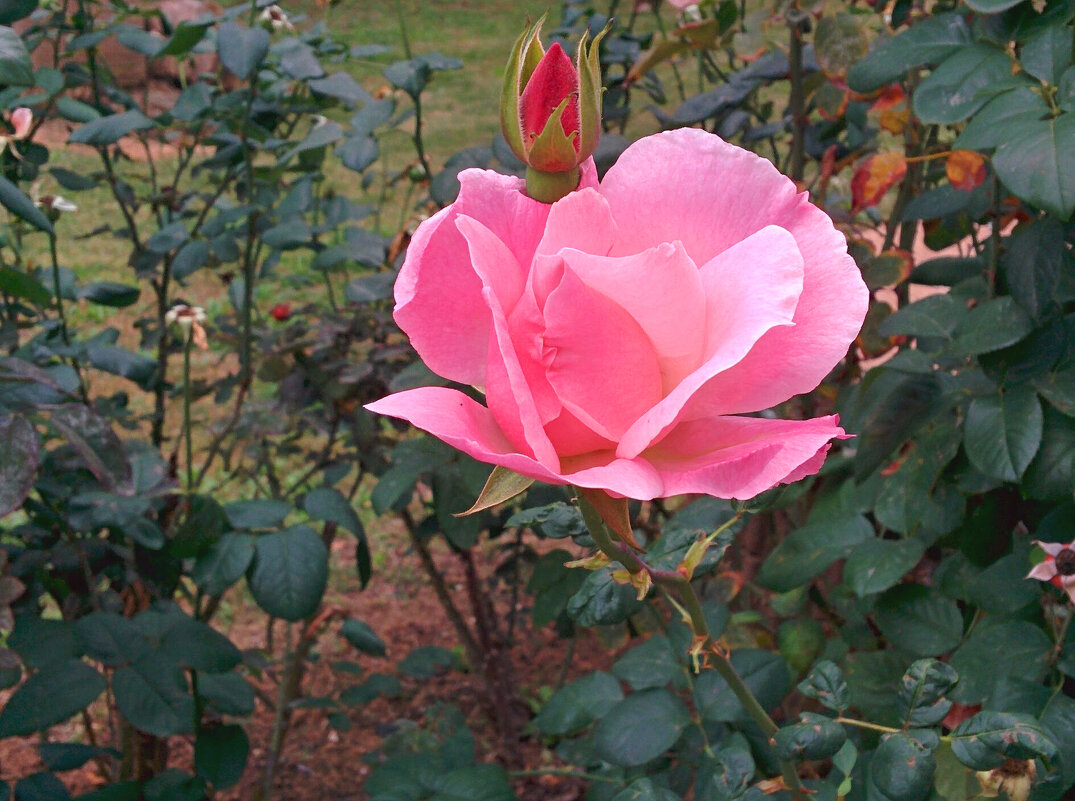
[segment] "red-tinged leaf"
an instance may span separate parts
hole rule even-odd
[[[598,513],[607,526],[612,530],[619,539],[638,550],[643,550],[634,539],[628,507],[628,502],[626,498],[614,498],[609,495],[604,490],[578,487],[577,492],[590,503]]]
[[[906,104],[906,94],[902,87],[897,84],[890,85],[876,98],[871,106],[871,111],[875,111],[879,112],[894,108]]]
[[[946,162],[946,176],[953,187],[965,191],[971,191],[983,183],[987,174],[984,157],[976,152],[968,150],[957,150],[950,154]]]
[[[889,249],[872,258],[863,265],[862,269],[863,277],[868,287],[873,290],[888,286],[894,286],[900,284],[908,278],[914,266],[913,257],[908,251],[899,249]]]
[[[903,154],[896,152],[887,152],[871,156],[856,170],[851,183],[854,211],[876,205],[889,189],[903,179],[907,170],[907,163]]]

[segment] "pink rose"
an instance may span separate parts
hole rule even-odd
[[[698,129],[682,129],[645,138],[628,148],[598,186],[591,161],[585,167],[580,188],[550,206],[526,197],[522,180],[476,169],[462,172],[459,200],[418,227],[395,286],[395,318],[429,368],[446,378],[484,390],[486,407],[453,388],[427,387],[394,394],[367,406],[371,411],[405,419],[480,460],[544,481],[600,489],[639,500],[694,492],[743,499],[818,471],[832,439],[845,435],[835,416],[799,421],[746,416],[813,389],[845,354],[865,318],[868,294],[841,234],[770,162]]]

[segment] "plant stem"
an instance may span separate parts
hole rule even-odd
[[[856,719],[840,716],[835,719],[835,722],[884,733],[896,733],[903,730],[899,729]]]
[[[187,480],[186,484],[188,492],[192,492],[194,487],[193,472],[193,460],[191,410],[191,386],[190,382],[191,366],[191,352],[193,344],[193,328],[187,334],[184,346],[183,373],[184,388],[183,393],[183,422],[185,446],[185,459]]]
[[[620,563],[632,574],[647,572],[652,581],[678,597],[695,637],[696,645],[700,645],[712,665],[724,680],[752,719],[769,739],[779,728],[753,695],[724,652],[712,638],[699,597],[687,576],[677,571],[658,570],[649,566],[635,553],[617,543],[598,513],[584,497],[579,496],[579,506],[589,532],[598,548],[610,558]],[[807,796],[792,764],[781,760],[779,764],[784,783],[798,801],[805,801]],[[741,513],[724,524],[714,535],[732,526],[740,517]]]
[[[802,28],[806,18],[794,5],[786,14],[790,37],[789,42],[790,88],[789,106],[792,118],[792,136],[789,177],[798,183],[802,183],[805,166],[805,130],[806,126]]]

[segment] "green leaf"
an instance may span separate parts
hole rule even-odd
[[[529,477],[520,475],[506,468],[496,465],[493,469],[478,498],[469,509],[456,515],[458,517],[470,515],[491,508],[507,501],[524,492],[534,483],[534,479]]]
[[[566,567],[565,563],[574,559],[574,555],[563,549],[558,548],[541,555],[535,564],[526,588],[533,597],[533,614],[534,626],[539,628],[552,622],[565,612],[569,600],[581,587],[587,575],[585,571],[575,568]]]
[[[905,306],[885,319],[878,329],[883,336],[894,336],[898,335],[950,339],[962,315],[962,309],[950,294],[940,294],[928,297]]]
[[[680,797],[670,790],[657,786],[650,778],[642,778],[636,780],[612,797],[611,801],[680,801]]]
[[[791,677],[785,660],[778,654],[758,649],[737,649],[731,653],[730,662],[763,708],[770,709],[780,703],[791,684]],[[702,671],[696,678],[694,688],[695,707],[705,719],[723,722],[739,722],[750,720],[748,715],[727,684],[714,669]]]
[[[137,109],[127,111],[97,118],[85,123],[71,133],[67,142],[101,147],[113,144],[122,138],[136,131],[147,130],[154,127],[155,123]]]
[[[783,727],[772,736],[777,753],[781,759],[792,761],[817,760],[827,759],[835,754],[848,738],[842,726],[826,716],[814,713],[807,712],[801,714],[798,722]]]
[[[676,658],[668,638],[663,635],[655,635],[628,651],[615,662],[612,669],[614,674],[627,683],[635,690],[641,690],[666,686],[683,677],[683,669]]]
[[[1062,773],[1061,786],[1068,788],[1075,784],[1075,739],[1070,735],[1075,729],[1075,698],[1059,693],[1052,696],[1042,713],[1040,721],[1042,727],[1059,748],[1059,760]]]
[[[6,446],[0,450],[0,518],[19,508],[33,487],[39,461],[39,441],[33,425],[23,416],[15,414],[0,416],[0,441]]]
[[[704,761],[696,782],[695,801],[732,801],[743,796],[755,775],[755,763],[746,740],[741,734],[728,739],[731,744],[722,748],[711,758]]]
[[[612,578],[612,571],[606,567],[589,573],[576,593],[569,599],[566,610],[568,615],[582,626],[611,625],[622,622],[642,608],[644,603],[637,599],[637,592],[632,586],[615,583]]]
[[[255,541],[255,557],[247,575],[251,591],[258,605],[270,615],[290,621],[297,621],[313,613],[319,606],[327,583],[328,571],[328,552],[320,537],[308,526],[296,525],[279,532],[261,535]]]
[[[19,801],[69,801],[71,797],[64,783],[52,773],[40,772],[28,776],[18,781],[15,787],[15,798]]]
[[[899,733],[885,736],[869,764],[869,775],[871,783],[885,801],[924,801],[929,795],[933,784],[936,762],[935,756],[918,741],[907,734]]]
[[[191,695],[182,668],[158,653],[152,653],[130,665],[117,669],[113,675],[112,686],[117,706],[125,718],[136,728],[146,733],[161,737],[193,732],[194,716],[194,700]]]
[[[0,175],[0,203],[14,216],[51,235],[53,231],[53,227],[44,212],[35,205],[32,200],[15,185]]]
[[[340,634],[355,648],[364,653],[381,657],[385,656],[387,651],[385,643],[373,630],[368,624],[356,619],[348,619],[341,625]]]
[[[880,598],[877,604],[875,617],[878,627],[891,644],[908,652],[922,656],[933,656],[945,653],[956,647],[962,638],[963,620],[958,606],[955,601],[943,598],[935,589],[915,584],[903,584],[891,589]]]
[[[615,705],[598,723],[594,731],[593,742],[596,753],[603,759],[612,764],[627,767],[641,765],[658,757],[673,745],[690,722],[689,712],[678,697],[666,689],[651,689],[632,694]]]
[[[253,77],[269,51],[270,39],[268,32],[260,28],[246,28],[234,22],[226,22],[220,26],[217,35],[217,51],[223,66],[241,80],[246,80]]]
[[[53,409],[50,422],[68,441],[106,490],[129,496],[133,494],[133,475],[131,466],[122,443],[109,424],[87,407],[80,404],[68,404]]]
[[[141,631],[129,619],[112,612],[94,612],[77,620],[74,625],[74,632],[81,648],[88,657],[109,666],[116,666],[130,663],[139,659],[147,654],[151,647]]]
[[[365,538],[365,530],[359,518],[352,505],[339,490],[329,487],[321,487],[310,491],[303,498],[303,508],[312,519],[320,521],[330,521],[335,523],[359,537]]]
[[[531,724],[542,734],[558,736],[571,735],[585,728],[608,713],[624,697],[619,683],[612,675],[602,672],[592,672],[564,686],[549,698]]]
[[[983,711],[960,724],[950,735],[950,741],[953,752],[960,762],[975,770],[989,770],[1002,764],[1006,758],[1022,760],[1041,758],[1050,763],[1058,756],[1058,748],[1033,717],[1028,715]]]
[[[858,440],[854,474],[856,481],[862,482],[880,468],[900,444],[906,441],[939,410],[943,407],[943,390],[939,379],[932,371],[923,375],[912,374],[900,379],[871,409],[861,425],[862,432]]]
[[[194,764],[198,774],[209,782],[217,789],[224,789],[234,786],[242,777],[250,749],[250,742],[243,727],[236,724],[221,724],[199,730],[195,741]]]
[[[978,355],[998,350],[1020,341],[1032,331],[1033,325],[1029,317],[1023,309],[1017,305],[1013,297],[1000,297],[978,305],[964,316],[958,328],[956,339],[949,350],[957,356]]]
[[[310,80],[307,84],[311,90],[319,94],[335,98],[342,101],[349,106],[362,105],[373,101],[373,97],[349,74],[341,71],[333,73],[323,78]]]
[[[998,147],[993,158],[993,164],[1001,181],[1022,200],[1041,208],[1066,221],[1075,209],[1075,149],[1070,147],[1070,142],[1075,140],[1075,112],[1064,112],[1058,116],[1045,119],[1026,119],[1012,126],[1011,132]]]
[[[243,576],[254,557],[254,538],[251,534],[229,532],[213,543],[205,553],[198,557],[191,572],[191,576],[197,586],[208,595],[213,596],[221,595]]]
[[[336,149],[336,156],[345,167],[355,172],[361,173],[374,164],[379,157],[380,153],[379,145],[376,139],[371,136],[350,136],[340,145]]]
[[[965,0],[966,4],[974,11],[984,14],[996,14],[1007,10],[1020,4],[1024,0]]]
[[[121,308],[134,304],[140,298],[140,289],[136,286],[132,286],[109,281],[93,282],[79,288],[77,297],[101,305],[116,308]]]
[[[381,673],[373,673],[362,683],[348,688],[339,694],[339,702],[345,706],[355,706],[367,703],[379,697],[388,697],[392,698],[401,696],[403,691],[399,680],[394,676]]]
[[[43,669],[82,656],[73,626],[70,622],[44,618],[28,613],[22,613],[16,619],[15,628],[8,638],[7,645],[18,654],[24,664],[31,668]]]
[[[785,592],[806,583],[839,559],[847,557],[855,546],[873,537],[873,530],[870,524],[864,517],[856,515],[848,518],[809,524],[793,532],[775,548],[760,568],[756,579],[759,584],[773,591]]]
[[[837,13],[824,16],[817,22],[814,39],[815,54],[821,68],[827,75],[842,76],[858,61],[865,55],[869,47],[869,42],[864,28],[859,22],[857,16],[846,13]]]
[[[36,305],[44,307],[48,306],[52,303],[53,295],[36,277],[26,272],[4,265],[0,265],[0,288],[8,295],[26,300]]]
[[[891,38],[880,40],[865,58],[851,68],[848,74],[848,85],[856,92],[871,92],[903,77],[910,69],[928,64],[936,64],[971,43],[971,33],[961,14],[947,13],[923,18],[908,29]]]
[[[1071,29],[1068,25],[1052,24],[1031,37],[1023,46],[1020,56],[1020,63],[1026,72],[1042,81],[1055,86],[1059,84],[1061,76],[1071,63],[1072,57],[1073,38]]]
[[[1075,420],[1058,412],[1050,406],[1045,409],[1043,421],[1043,432],[1041,444],[1037,453],[1025,472],[1022,484],[1024,493],[1031,498],[1057,500],[1069,497],[1075,487]]]
[[[934,659],[920,659],[912,664],[902,678],[899,690],[899,696],[904,707],[903,713],[905,724],[909,727],[921,727],[937,725],[946,717],[953,703],[943,697],[958,680],[958,673],[949,665]]]
[[[0,738],[29,735],[66,720],[89,705],[104,691],[106,684],[104,677],[97,671],[81,660],[75,659],[53,664],[38,671],[12,694],[0,712]]]
[[[975,398],[968,407],[964,431],[964,447],[971,464],[985,475],[1007,481],[1018,481],[1036,454],[1040,444],[1043,430],[1043,411],[1033,388],[1023,385],[1016,385],[993,396]]]
[[[816,664],[806,678],[799,683],[797,689],[804,695],[817,700],[827,708],[840,712],[845,711],[850,705],[849,689],[841,670],[835,663],[829,660],[823,660]]]
[[[152,57],[157,58],[168,56],[182,57],[188,54],[201,42],[209,28],[208,24],[194,23],[183,21],[174,27],[171,35],[167,40],[155,53]]]
[[[223,508],[229,523],[236,529],[244,530],[265,529],[273,528],[282,523],[293,508],[289,502],[270,499],[254,499],[256,500],[237,501],[226,504]]]
[[[981,784],[974,772],[959,761],[948,743],[942,742],[935,754],[937,764],[934,779],[934,790],[946,801],[971,801],[980,797]]]
[[[5,25],[0,27],[0,84],[13,87],[32,87],[35,83],[32,59],[19,33]]]
[[[1049,108],[1042,96],[1027,85],[1001,94],[990,100],[970,119],[953,144],[954,149],[974,149],[978,150],[995,148],[1006,140],[1016,126],[1025,121],[1043,119],[1049,114]]]
[[[0,25],[9,25],[30,15],[38,6],[38,0],[3,0],[0,4]]]
[[[988,101],[998,85],[1010,84],[1012,77],[1012,59],[1004,51],[989,45],[977,43],[959,48],[945,60],[918,85],[913,96],[913,112],[922,122],[936,124],[950,124],[965,120],[977,111]]]
[[[121,347],[94,342],[88,345],[86,351],[89,362],[96,368],[109,373],[129,379],[144,389],[150,390],[157,371],[157,363],[155,359],[131,351]]]
[[[446,773],[436,774],[429,783],[435,794],[431,797],[431,801],[516,801],[516,797],[511,787],[507,772],[500,765],[482,764],[460,768]]]
[[[921,540],[912,539],[892,540],[869,539],[856,546],[849,556],[844,566],[843,574],[844,580],[856,595],[861,597],[886,590],[893,586],[918,563],[924,553],[925,545]]]
[[[230,639],[207,624],[180,613],[173,615],[163,634],[157,654],[180,666],[208,673],[228,672],[242,661],[242,654]]]
[[[417,678],[432,678],[451,669],[456,663],[455,654],[450,650],[437,646],[420,646],[410,651],[397,667],[401,674]]]
[[[953,688],[952,697],[959,702],[968,705],[982,702],[993,695],[998,684],[1007,678],[1016,677],[1032,681],[1040,680],[1045,675],[1052,646],[1049,637],[1039,628],[1030,622],[990,616],[981,621],[972,631],[966,640],[952,656],[951,664],[960,677],[959,683]]]
[[[214,710],[221,715],[247,716],[253,713],[255,705],[255,693],[249,682],[235,672],[198,674],[198,684],[199,696]]]
[[[1000,263],[1003,276],[1011,294],[1020,306],[1037,321],[1042,321],[1059,312],[1063,303],[1071,295],[1072,269],[1075,263],[1064,243],[1064,226],[1053,217],[1043,217],[1021,227],[1007,241],[1007,251],[1002,257]]]
[[[868,719],[878,722],[897,726],[902,724],[899,714],[899,701],[893,689],[899,686],[903,674],[907,667],[908,657],[898,651],[888,649],[871,652],[855,652],[847,656],[843,666],[852,705]]]
[[[896,472],[883,478],[883,483],[874,503],[874,514],[882,525],[899,533],[916,536],[929,541],[954,529],[963,520],[964,498],[950,486],[937,481],[944,468],[957,454],[962,437],[960,429],[949,419],[942,418],[931,423],[929,428],[913,442],[913,446],[902,459]]]

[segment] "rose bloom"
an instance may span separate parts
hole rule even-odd
[[[476,169],[461,172],[458,200],[418,227],[395,286],[395,319],[433,372],[484,391],[486,407],[454,388],[426,387],[393,394],[366,407],[410,422],[474,457],[550,483],[569,484],[642,500],[691,493],[742,499],[817,472],[832,439],[845,435],[835,416],[799,421],[748,416],[815,388],[846,353],[864,318],[869,294],[838,230],[773,164],[699,129],[681,129],[645,138],[628,147],[598,186],[592,160],[584,166],[581,187],[550,206],[526,197],[523,180]]]

